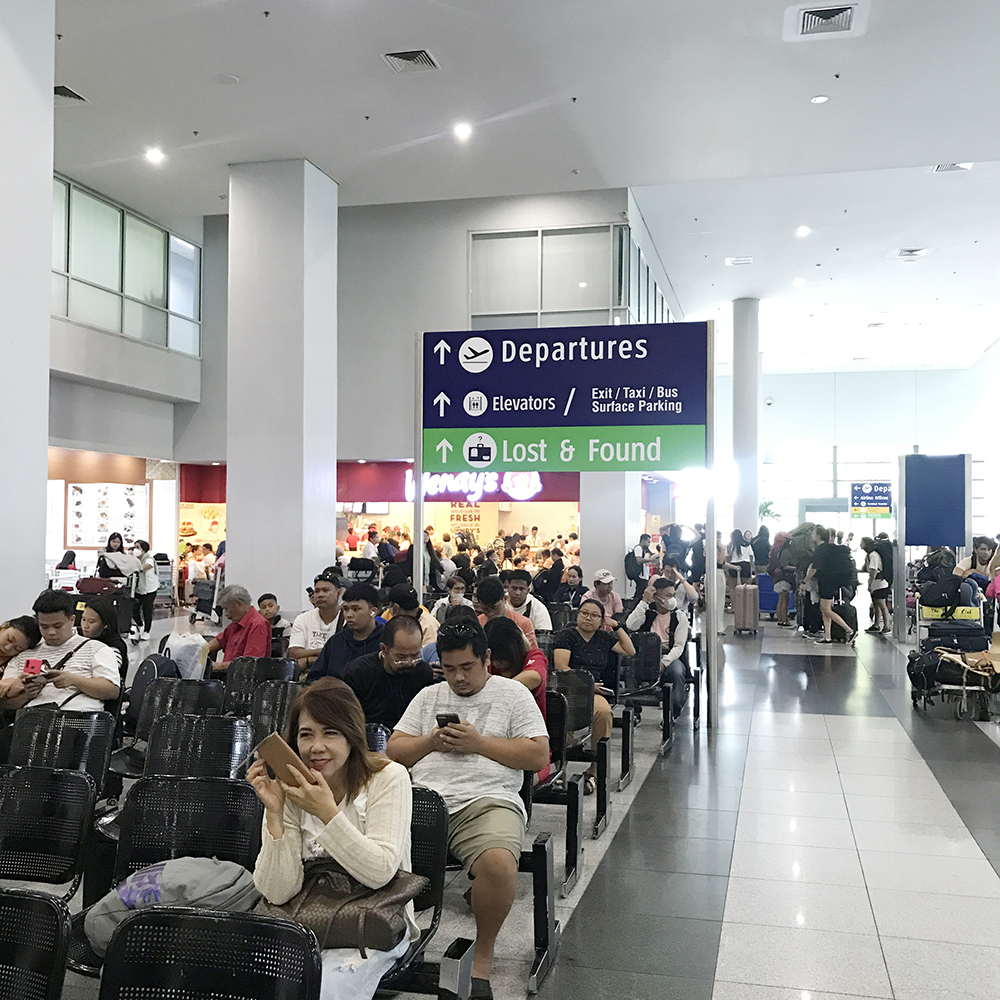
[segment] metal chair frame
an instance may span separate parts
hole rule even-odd
[[[297,662],[290,658],[279,659],[268,657],[237,657],[230,664],[225,674],[225,695],[223,705],[223,715],[250,716],[252,712],[254,692],[265,681],[276,680],[291,681],[295,679],[298,669]]]
[[[6,985],[5,996],[16,997],[20,1000],[60,1000],[64,982],[71,923],[69,911],[64,901],[46,893],[23,889],[0,889],[0,976]]]
[[[266,680],[254,689],[252,708],[250,717],[254,728],[254,737],[255,745],[273,732],[284,733],[287,728],[291,709],[296,697],[303,690],[303,686],[296,681]]]
[[[214,716],[181,715],[161,717],[154,725],[146,752],[144,776],[175,776],[237,778],[244,770],[254,745],[252,724],[248,719]]]

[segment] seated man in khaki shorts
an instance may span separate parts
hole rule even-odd
[[[441,793],[449,809],[448,848],[473,875],[472,906],[477,928],[471,997],[479,1000],[493,998],[489,981],[495,940],[513,902],[526,816],[519,794],[524,770],[539,771],[550,762],[546,725],[530,691],[517,681],[489,673],[490,656],[485,633],[478,625],[464,622],[440,626],[436,645],[447,683],[426,687],[412,699],[389,740],[387,755],[411,769],[413,781]],[[439,725],[448,714],[461,720]]]

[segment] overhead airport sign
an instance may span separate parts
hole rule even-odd
[[[663,470],[705,466],[706,461],[709,337],[705,322],[423,334],[423,468],[426,472]]]
[[[870,518],[884,518],[892,516],[892,506],[891,483],[887,482],[851,483],[851,516]]]

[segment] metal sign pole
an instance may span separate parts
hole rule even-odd
[[[894,553],[893,610],[893,638],[899,642],[905,642],[908,628],[908,616],[906,604],[906,569],[907,565],[905,535],[906,531],[906,468],[905,455],[901,455],[898,460],[899,464],[899,482],[896,503],[896,545]]]
[[[708,321],[706,339],[706,478],[709,485],[705,527],[705,597],[706,609],[703,647],[707,660],[708,728],[717,729],[719,725],[719,681],[722,650],[718,635],[720,621],[717,576],[716,513],[714,466],[715,452],[715,329],[713,321]]]
[[[423,570],[425,555],[425,548],[423,543],[424,521],[423,454],[423,387],[424,381],[423,362],[423,333],[416,334],[415,365],[415,389],[414,402],[415,410],[414,467],[413,472],[414,490],[413,513],[413,571],[412,581],[421,602],[423,602]]]

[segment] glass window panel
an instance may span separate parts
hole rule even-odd
[[[199,248],[171,234],[169,241],[169,310],[195,320],[200,319],[200,252]],[[195,351],[186,353],[199,353]]]
[[[543,313],[541,317],[541,327],[550,327],[609,325],[609,309],[602,310]]]
[[[545,232],[542,237],[542,308],[547,311],[581,308],[607,308],[610,303],[610,235],[607,227],[600,228]]]
[[[120,314],[121,298],[117,295],[77,281],[71,281],[69,297],[69,318],[85,324],[116,332],[120,331]]]
[[[169,315],[169,337],[168,346],[173,350],[196,356],[200,356],[200,324],[186,320],[174,315]]]
[[[73,189],[70,202],[70,272],[75,276],[106,288],[120,291],[121,257],[121,212],[116,208],[77,189]]]
[[[639,323],[642,324],[649,322],[648,267],[643,259],[640,263],[639,286],[638,311]]]
[[[472,237],[471,282],[472,313],[495,312],[521,313],[538,309],[538,234],[533,231],[526,233],[477,234]]]
[[[497,315],[477,316],[472,317],[471,330],[494,330],[532,328],[537,327],[538,322],[537,313],[532,313]]]
[[[68,280],[65,275],[57,274],[53,273],[51,287],[51,314],[58,316],[67,316],[67,290]]]
[[[167,246],[167,233],[130,215],[125,216],[125,247],[124,290],[126,294],[142,301],[162,307],[166,307],[166,282],[165,278]]]
[[[639,288],[640,262],[640,252],[635,242],[630,239],[629,293],[628,304],[634,318],[638,316]]]
[[[57,179],[53,179],[53,211],[52,220],[53,224],[52,243],[52,269],[60,271],[67,271],[67,263],[68,235],[67,233],[68,185]]]
[[[629,262],[629,228],[625,226],[615,226],[614,231],[614,247],[613,306],[627,306]]]
[[[128,335],[144,341],[162,346],[167,346],[167,314],[163,311],[126,298],[123,302],[123,313],[122,332]]]
[[[626,309],[618,308],[613,310],[613,316],[612,321],[613,325],[627,325],[632,321],[628,310]]]

